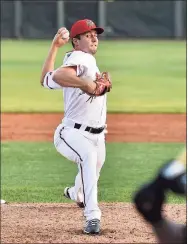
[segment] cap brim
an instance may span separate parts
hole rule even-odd
[[[102,34],[104,31],[104,29],[100,27],[97,27],[93,29],[97,31],[97,34]]]

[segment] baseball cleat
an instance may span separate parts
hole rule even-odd
[[[69,199],[71,199],[68,191],[70,187],[66,187],[64,190],[64,196]]]
[[[1,199],[1,204],[5,204],[7,202],[5,200]]]
[[[66,187],[64,190],[64,196],[69,199],[72,200],[69,193],[69,188],[71,187]],[[85,207],[83,202],[79,202],[77,201],[76,203],[79,208],[84,208]]]
[[[84,233],[87,234],[99,234],[100,230],[100,220],[98,219],[94,219],[86,221],[86,225],[84,229]]]

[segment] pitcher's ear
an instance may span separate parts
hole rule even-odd
[[[74,44],[74,45],[78,45],[78,39],[77,38],[73,38],[73,40],[72,40]]]

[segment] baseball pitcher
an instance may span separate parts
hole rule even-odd
[[[84,215],[86,219],[86,224],[84,228],[84,233],[91,234],[98,234],[100,231],[100,226],[101,212],[98,205],[97,192],[97,185],[101,169],[105,161],[105,137],[104,133],[106,120],[106,93],[111,91],[112,86],[108,72],[100,72],[94,56],[97,51],[98,45],[98,35],[105,31],[101,28],[96,26],[94,22],[85,18],[74,23],[70,31],[70,37],[72,42],[73,50],[66,53],[62,66],[55,70],[54,65],[55,60],[58,49],[67,43],[69,39],[69,31],[65,28],[60,28],[54,38],[48,55],[42,69],[41,80],[41,84],[48,89],[62,89],[64,98],[64,106],[65,110],[64,117],[54,133],[54,144],[56,149],[61,155],[77,164],[78,169],[78,173],[76,177],[74,186],[65,188],[64,192],[64,196],[76,202],[79,206],[84,208]]]

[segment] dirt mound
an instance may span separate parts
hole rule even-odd
[[[100,203],[100,207],[103,213],[101,225],[102,229],[100,236],[88,236],[82,233],[84,222],[82,210],[78,208],[75,204],[15,204],[6,204],[2,205],[1,214],[1,239],[2,243],[155,243],[156,241],[150,227],[139,217],[132,204],[122,203]],[[180,223],[185,223],[186,219],[186,205],[175,205],[166,205],[165,214],[171,219],[175,219]]]

